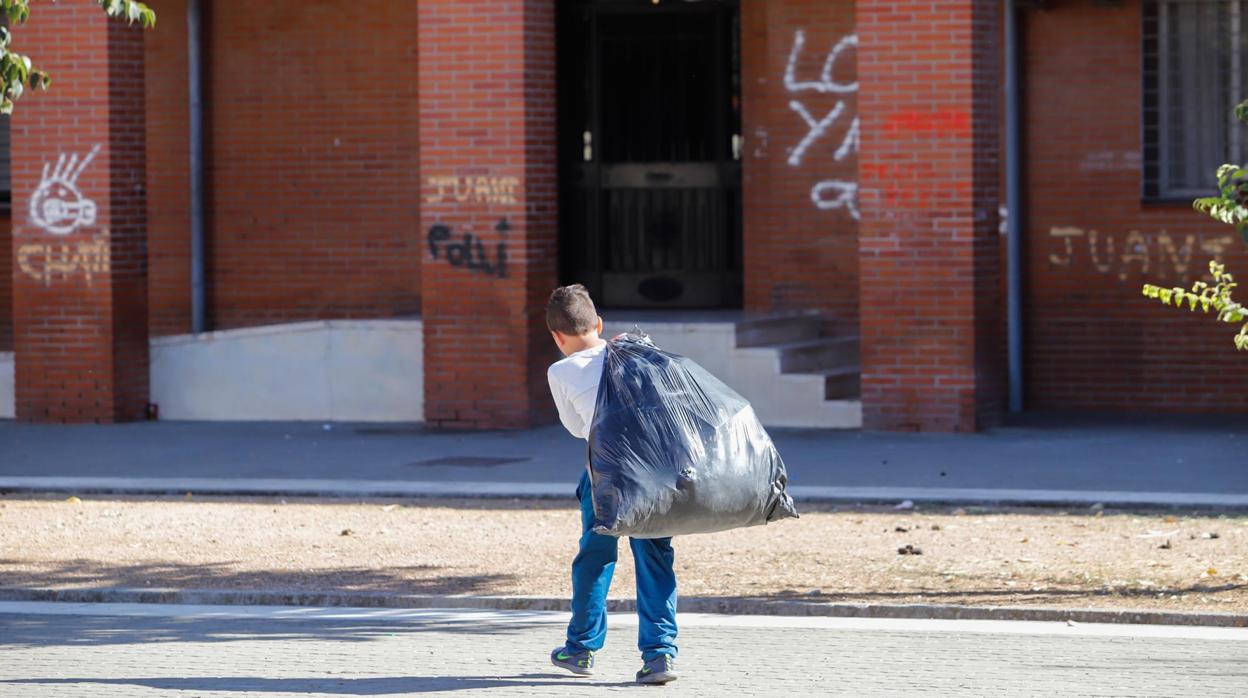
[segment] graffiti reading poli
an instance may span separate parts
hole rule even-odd
[[[468,232],[463,233],[460,240],[452,241],[453,232],[450,226],[440,223],[432,226],[428,232],[427,241],[432,259],[437,260],[444,257],[451,266],[469,269],[500,278],[507,278],[507,243],[501,239],[494,245],[493,261],[484,241]],[[495,231],[504,236],[511,227],[507,219],[503,217],[495,226]]]

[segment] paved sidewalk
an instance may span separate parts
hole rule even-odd
[[[584,459],[584,445],[553,426],[529,431],[472,433],[432,431],[418,425],[271,423],[142,423],[111,426],[54,426],[0,421],[0,489],[88,490],[101,491],[407,495],[569,496]],[[868,501],[913,500],[1248,506],[1248,468],[1244,467],[1248,418],[1124,418],[1090,421],[1085,417],[1030,417],[1023,423],[977,435],[883,434],[851,431],[771,430],[788,465],[795,494],[811,498]]]
[[[331,610],[299,609],[0,603],[0,693],[9,698],[102,696],[369,695],[450,695],[469,690],[500,696],[562,695],[581,696],[637,690],[631,676],[639,664],[633,645],[635,619],[614,615],[607,650],[600,654],[597,677],[575,679],[550,667],[546,655],[562,638],[564,614],[522,612]],[[1241,696],[1248,681],[1248,630],[1003,622],[721,617],[687,615],[681,617],[681,679],[662,690],[671,696],[812,695],[847,696],[1199,696],[1212,698]]]

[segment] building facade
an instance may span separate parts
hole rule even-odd
[[[1139,294],[1142,283],[1191,286],[1214,258],[1248,275],[1248,247],[1232,230],[1191,211],[1190,199],[1210,192],[1218,163],[1248,160],[1248,129],[1235,127],[1230,109],[1248,94],[1248,2],[1229,0],[890,1],[874,0],[363,0],[353,3],[277,0],[240,6],[211,0],[154,0],[159,26],[147,32],[106,20],[93,3],[65,2],[36,8],[15,44],[55,77],[52,90],[24,96],[10,121],[9,217],[0,230],[0,402],[8,379],[13,415],[33,421],[112,421],[197,414],[194,400],[229,394],[229,384],[302,396],[310,379],[294,368],[313,361],[329,395],[360,407],[295,413],[295,418],[369,418],[405,394],[419,393],[420,409],[393,415],[461,428],[519,428],[553,419],[544,373],[553,351],[544,327],[544,298],[557,282],[585,282],[607,315],[684,328],[681,348],[750,384],[746,396],[813,414],[824,400],[841,416],[811,423],[876,429],[973,431],[998,422],[1009,409],[1142,412],[1248,412],[1248,358],[1233,351],[1231,326],[1157,305]],[[292,415],[240,390],[213,418],[284,418]],[[389,367],[376,387],[373,365]]]

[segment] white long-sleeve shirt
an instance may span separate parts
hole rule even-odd
[[[593,419],[606,351],[605,343],[597,347],[574,353],[550,366],[548,370],[548,380],[553,398],[558,410],[561,421],[570,433],[577,438],[587,439]]]

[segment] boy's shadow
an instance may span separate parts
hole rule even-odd
[[[294,678],[216,677],[122,678],[61,678],[0,680],[0,684],[66,685],[85,684],[125,686],[140,686],[159,690],[254,693],[302,693],[349,696],[370,696],[513,687],[562,687],[577,686],[609,688],[636,685],[632,682],[596,682],[589,678],[548,673],[492,677],[436,676],[427,677],[415,676],[367,678]]]

